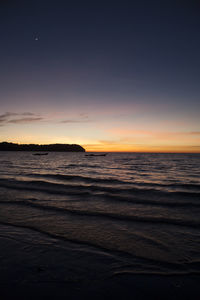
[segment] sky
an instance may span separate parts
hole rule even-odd
[[[59,0],[27,1],[1,0],[0,6],[0,141],[47,144],[52,143],[76,143],[81,145],[88,151],[125,151],[148,152],[200,152],[200,2],[194,0],[186,1],[143,1],[63,1]]]

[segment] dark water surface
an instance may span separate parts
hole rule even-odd
[[[86,249],[91,250],[105,257],[109,257],[114,261],[108,268],[110,273],[117,274],[128,272],[136,274],[200,274],[200,154],[147,154],[125,153],[110,153],[104,157],[88,157],[83,153],[50,153],[46,156],[35,156],[28,152],[0,152],[0,224],[9,225],[11,229],[7,231],[7,238],[13,238],[17,233],[19,228],[31,230],[32,234],[29,235],[29,247],[35,245],[35,232],[43,233],[40,243],[51,244],[50,239],[55,238],[57,249],[62,248],[63,241],[75,242]]]

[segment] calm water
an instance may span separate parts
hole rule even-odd
[[[27,228],[56,238],[58,248],[60,241],[70,241],[111,257],[115,260],[112,272],[153,273],[165,274],[184,273],[200,273],[200,155],[188,154],[152,154],[110,153],[105,157],[86,157],[84,153],[51,153],[47,156],[34,156],[28,152],[0,152],[0,224],[12,224],[13,228]],[[12,229],[9,233],[13,235]]]

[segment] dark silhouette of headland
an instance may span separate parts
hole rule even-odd
[[[75,144],[49,144],[45,145],[33,144],[21,144],[13,143],[4,142],[0,143],[0,151],[32,151],[59,152],[85,152],[85,150],[82,146]]]

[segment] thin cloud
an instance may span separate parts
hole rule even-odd
[[[29,112],[25,112],[18,115],[31,116],[36,116],[36,114]]]
[[[85,113],[80,113],[80,117],[88,119],[90,117]]]
[[[60,121],[60,123],[86,123],[91,121],[90,119],[89,121],[89,116],[87,114],[83,113],[81,113],[78,118],[70,119],[68,119]]]
[[[175,138],[179,136],[196,136],[200,135],[200,131],[189,132],[187,131],[174,132],[170,131],[155,131],[141,130],[127,129],[116,128],[112,129],[109,129],[108,132],[119,136],[153,136],[158,138],[162,138],[173,137]]]
[[[7,112],[5,113],[0,115],[0,122],[6,121],[8,118],[18,115],[19,114]]]
[[[0,117],[6,117],[18,115],[18,113],[8,112],[3,113],[5,114],[0,115]]]
[[[15,116],[33,116],[36,114],[29,112],[17,113],[11,112],[7,112],[5,113],[0,115],[0,119],[3,119]]]
[[[64,120],[59,123],[86,123],[90,121],[88,120],[79,120],[73,119],[75,120],[71,119],[67,119],[69,120]]]
[[[31,123],[43,120],[43,118],[41,117],[34,117],[36,118],[32,117],[28,117],[26,118],[14,119],[7,121],[7,123],[18,124]]]
[[[5,113],[0,115],[0,126],[4,126],[6,124],[11,123],[15,124],[24,123],[29,123],[40,121],[44,119],[38,115],[31,112],[24,112],[20,113],[10,112],[5,112]]]

